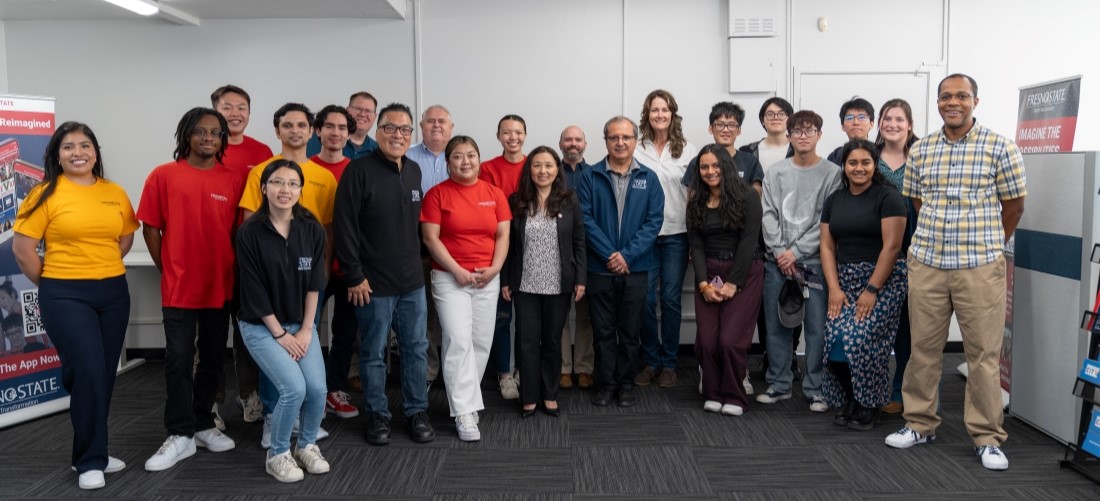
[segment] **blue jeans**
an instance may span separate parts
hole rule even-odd
[[[505,300],[502,295],[498,296],[497,311],[494,335],[490,356],[490,366],[496,371],[498,375],[511,373],[512,364],[511,359],[512,354],[511,329],[513,310],[513,305],[511,301]]]
[[[316,327],[305,355],[296,362],[279,343],[265,325],[239,321],[243,341],[268,382],[277,390],[277,400],[271,411],[271,454],[276,455],[289,451],[292,428],[300,414],[301,422],[298,440],[298,447],[314,444],[325,410],[326,388],[324,363]],[[283,328],[290,332],[296,332],[301,324],[283,324]]]
[[[647,367],[676,369],[682,316],[682,291],[689,254],[689,244],[685,233],[658,237],[654,247],[659,263],[659,269],[650,272],[645,307],[645,318],[641,335],[643,360]],[[660,293],[660,339],[658,339],[657,322],[657,300],[658,288]]]
[[[264,416],[271,415],[278,399],[278,391],[275,385],[261,371],[258,375],[258,395],[260,399]],[[319,302],[314,319],[314,330],[316,331],[318,327],[324,307],[324,301],[319,298]]]
[[[409,416],[427,409],[426,364],[428,342],[426,337],[427,307],[424,286],[396,296],[372,296],[369,303],[356,308],[360,334],[360,376],[362,380],[367,412],[380,414],[388,419],[391,417],[385,392],[386,370],[384,357],[391,327],[395,331],[400,353],[401,378],[404,401],[404,414]]]
[[[779,321],[777,302],[780,290],[786,278],[774,262],[766,262],[765,267],[765,278],[763,296],[763,303],[767,326],[766,346],[768,361],[767,382],[779,392],[790,393],[793,376],[791,370],[791,361],[794,355],[794,349],[791,342],[793,329],[782,326]],[[824,286],[820,289],[809,287],[809,296],[805,301],[803,329],[806,344],[806,370],[803,382],[803,391],[807,398],[821,395],[821,388],[824,362],[824,331],[828,302],[827,292]],[[820,283],[824,283],[821,264],[805,266],[820,278]]]

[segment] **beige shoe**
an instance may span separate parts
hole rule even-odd
[[[519,398],[518,382],[510,374],[499,378],[499,384],[502,397],[506,400],[515,400]]]
[[[294,457],[301,466],[310,474],[322,474],[330,472],[330,465],[322,455],[320,449],[314,443],[301,448],[296,448],[294,452]]]

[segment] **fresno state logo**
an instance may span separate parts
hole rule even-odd
[[[312,267],[312,257],[299,257],[298,262],[298,271],[311,271]]]

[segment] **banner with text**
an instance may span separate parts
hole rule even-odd
[[[16,263],[12,249],[13,229],[18,208],[30,189],[44,179],[44,172],[41,165],[47,144],[55,128],[54,99],[46,98],[0,95],[0,329],[4,337],[0,341],[0,428],[68,408],[68,395],[62,387],[60,362],[57,352],[45,331],[39,313],[36,286],[22,274]]]
[[[1018,127],[1017,125],[1016,143],[1024,153],[1056,152],[1072,152],[1079,107],[1081,75],[1065,79],[1020,88]]]

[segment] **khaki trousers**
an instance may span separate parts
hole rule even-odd
[[[578,302],[574,302],[575,322],[575,340],[571,334],[570,324],[567,320],[562,333],[562,365],[561,374],[572,374],[574,370],[578,374],[586,373],[591,375],[594,371],[594,360],[593,337],[587,295]]]
[[[969,370],[964,399],[964,423],[975,446],[992,445],[999,446],[1008,438],[1003,426],[1003,410],[1000,386],[999,360],[1003,338],[1006,292],[1005,260],[1003,256],[991,263],[973,269],[944,270],[922,264],[909,254],[909,304],[912,341],[912,354],[905,372],[902,388],[904,415],[909,428],[924,435],[934,434],[942,419],[936,414],[943,361],[943,352],[948,336],[951,313],[955,314],[961,329],[967,366]]]

